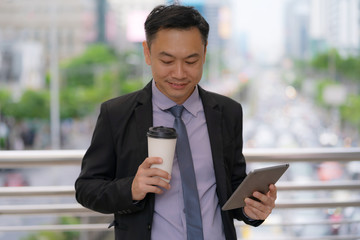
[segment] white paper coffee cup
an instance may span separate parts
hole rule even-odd
[[[157,127],[150,127],[147,134],[148,140],[148,157],[160,157],[164,161],[160,164],[153,164],[150,168],[158,168],[163,170],[167,172],[171,175],[172,172],[173,162],[175,152],[177,136],[175,128],[169,128],[161,126]],[[163,179],[168,182],[170,180],[165,179]]]

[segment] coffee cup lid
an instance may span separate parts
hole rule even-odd
[[[176,130],[173,128],[166,127],[162,126],[157,126],[159,127],[150,127],[147,133],[147,136],[155,138],[162,138],[169,139],[173,139],[177,137]]]

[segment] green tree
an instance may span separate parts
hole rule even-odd
[[[65,77],[65,81],[63,84],[67,87],[93,86],[95,82],[96,74],[97,71],[102,71],[102,69],[117,62],[118,58],[114,50],[108,46],[103,44],[95,44],[89,46],[84,53],[64,63],[61,68],[63,73]]]
[[[106,45],[97,44],[91,46],[81,55],[71,60],[66,63],[62,64],[62,77],[63,83],[61,88],[60,99],[61,118],[80,118],[92,113],[99,103],[118,95],[125,94],[140,88],[143,85],[141,79],[137,78],[131,77],[131,64],[127,63],[127,59],[132,52],[117,54],[113,49]]]
[[[38,91],[30,90],[26,90],[22,95],[18,102],[14,101],[8,102],[4,111],[4,115],[11,116],[18,120],[25,119],[48,119],[50,111],[49,107],[49,103],[50,99],[49,91],[45,90]]]
[[[0,114],[5,113],[8,111],[9,107],[9,106],[11,103],[11,95],[9,91],[5,90],[0,90]]]
[[[52,231],[42,231],[38,232],[22,238],[22,240],[75,240],[79,239],[79,232],[71,231],[58,232]],[[62,225],[66,225],[70,224],[72,225],[79,224],[80,222],[78,218],[70,217],[61,217],[58,222]]]
[[[60,115],[61,119],[72,118],[82,118],[92,113],[100,103],[112,97],[127,93],[141,88],[143,84],[142,79],[135,75],[131,76],[131,64],[127,63],[126,59],[132,52],[120,54],[116,54],[115,50],[106,45],[97,44],[89,46],[84,53],[62,64],[61,65],[60,104]],[[27,119],[43,119],[48,120],[50,113],[50,94],[48,89],[35,91],[33,90],[26,90],[18,101],[14,101],[11,97],[10,92],[4,90],[0,90],[0,112],[7,116],[12,116],[18,120]],[[52,77],[47,73],[46,80],[47,85],[49,85]]]
[[[360,81],[360,56],[356,57],[352,56],[350,56],[347,58],[342,60],[340,65],[339,67],[339,71],[346,77],[352,79],[356,81]]]
[[[313,58],[310,63],[313,68],[320,70],[327,70],[329,67],[331,61],[334,61],[335,65],[335,66],[337,69],[340,65],[342,61],[341,57],[336,49],[331,49],[326,52],[321,53],[313,57]]]
[[[360,106],[360,96],[358,95],[349,95],[346,104],[340,108],[340,111],[342,119],[350,123],[355,126],[359,129],[360,132],[360,110],[359,112]]]
[[[332,49],[328,51],[317,55],[311,60],[310,64],[315,70],[325,71],[329,69],[330,64],[334,64],[337,73],[341,76],[354,81],[360,82],[360,56],[350,56],[344,57],[340,56],[340,55],[336,49]]]
[[[323,95],[324,95],[325,88],[331,85],[336,85],[339,84],[334,81],[335,80],[328,79],[324,79],[320,81],[319,81],[316,86],[316,91],[315,100],[317,104],[324,107],[328,107],[329,106],[325,103]]]

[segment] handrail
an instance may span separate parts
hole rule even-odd
[[[21,187],[0,187],[0,197],[23,197],[42,196],[73,196],[75,195],[75,191],[74,186],[23,186]]]
[[[347,161],[355,161],[360,160],[360,148],[305,148],[300,150],[298,149],[250,149],[246,148],[244,151],[244,155],[248,163],[255,162],[285,162],[289,163],[296,162],[307,162],[336,161],[346,162]],[[8,151],[0,151],[0,168],[20,168],[38,166],[61,165],[79,165],[84,154],[85,154],[85,150],[37,150],[15,151],[12,150]]]
[[[309,220],[305,222],[304,221],[300,222],[297,221],[293,222],[285,221],[287,222],[281,222],[281,225],[284,226],[296,226],[300,225],[302,226],[311,225],[309,226],[318,225],[333,225],[335,221],[331,220],[321,220],[317,221],[311,220]],[[345,224],[360,223],[360,219],[356,220],[343,220],[340,222],[335,223],[337,224]],[[262,226],[278,226],[279,222],[272,222],[265,220]],[[247,224],[245,222],[241,221],[236,221],[235,224],[235,226],[246,226]]]
[[[64,225],[40,225],[18,226],[0,226],[0,232],[9,232],[30,231],[85,231],[113,231],[113,229],[108,228],[109,224],[99,224],[93,223],[91,224],[78,224],[68,225],[70,224]]]
[[[289,236],[283,237],[278,237],[278,236],[274,238],[268,237],[270,238],[262,238],[264,237],[258,238],[251,238],[251,240],[300,240],[298,239],[305,240],[358,240],[359,238],[359,236],[353,235],[347,235],[349,236],[341,235],[337,235],[339,236],[334,235],[335,236],[312,237],[287,237]]]
[[[253,148],[249,149],[244,149],[244,155],[247,162],[299,162],[308,161],[312,162],[331,161],[338,161],[342,162],[349,161],[355,161],[360,160],[360,148],[304,148],[298,149],[294,148],[290,149],[278,149],[274,148],[268,149],[256,149]]]
[[[18,205],[20,204],[14,205],[0,205],[0,215],[10,215],[19,214],[23,215],[28,214],[63,214],[68,213],[66,214],[77,213],[82,213],[92,211],[88,209],[87,209],[76,203],[70,203],[66,204],[34,204]]]
[[[39,166],[46,167],[44,166],[74,165],[80,165],[81,160],[85,153],[85,150],[23,150],[19,151],[13,150],[8,151],[0,151],[0,168],[19,168]]]
[[[75,203],[73,204],[36,204],[14,205],[0,205],[0,215],[25,215],[32,214],[30,215],[39,214],[69,214],[76,215],[80,214],[87,213],[94,215],[104,215],[90,210],[81,206],[80,204]],[[312,201],[306,202],[280,202],[276,204],[276,209],[284,209],[307,208],[326,208],[349,207],[360,207],[360,201],[357,200],[343,201],[317,200],[316,202]]]
[[[0,187],[0,197],[20,197],[43,196],[75,196],[75,191],[74,186],[24,186],[20,187]],[[350,181],[328,182],[316,182],[306,183],[294,182],[290,183],[286,182],[280,182],[276,185],[278,191],[294,191],[333,190],[360,190],[360,179],[355,181]]]
[[[342,207],[340,208],[347,207],[360,207],[360,200],[356,200],[338,201],[334,201],[326,199],[316,199],[318,200],[314,200],[306,202],[296,202],[292,201],[290,202],[280,201],[276,203],[276,208],[281,209],[286,209],[305,208],[335,208]]]
[[[89,231],[103,231],[108,230],[112,231],[112,229],[108,228],[109,224],[98,224],[95,223],[91,224],[85,224],[63,225],[44,225],[38,226],[40,225],[17,226],[0,226],[0,232],[29,231],[51,230],[52,231],[80,231],[84,230]],[[330,220],[323,220],[321,221],[310,221],[298,223],[298,222],[294,223],[284,222],[280,224],[283,226],[294,226],[303,225],[301,226],[310,225],[331,225],[335,223]],[[276,226],[280,223],[269,223],[266,220],[262,226],[267,227]],[[359,223],[360,221],[354,220],[350,221],[345,220],[338,224],[346,224]],[[236,227],[241,227],[246,225],[244,222],[236,221],[235,224]],[[358,235],[357,239],[360,237]]]
[[[360,180],[351,180],[353,181],[348,180],[348,181],[326,182],[319,182],[317,181],[305,183],[294,182],[288,183],[290,182],[281,182],[281,181],[276,184],[277,188],[277,190],[282,191],[304,191],[313,190],[311,191],[320,190],[360,190]]]

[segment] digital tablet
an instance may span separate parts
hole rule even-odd
[[[251,195],[256,191],[266,194],[269,190],[269,184],[275,184],[283,174],[288,168],[290,164],[283,164],[281,165],[273,166],[269,167],[256,169],[250,172],[244,180],[238,187],[225,204],[222,208],[222,210],[229,210],[245,206],[244,199],[248,197],[255,198]]]

